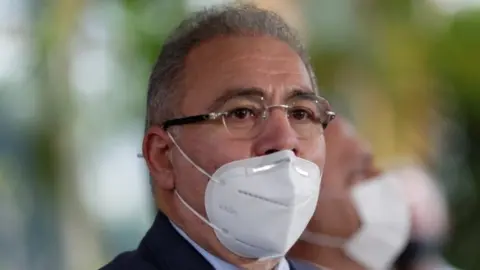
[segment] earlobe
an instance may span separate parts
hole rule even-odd
[[[159,188],[165,190],[174,190],[174,183],[171,160],[168,155],[171,151],[170,144],[170,139],[167,133],[160,127],[153,126],[148,129],[144,136],[142,149],[144,157],[148,167],[155,188]]]

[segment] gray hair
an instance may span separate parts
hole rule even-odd
[[[151,73],[148,86],[147,105],[146,130],[153,125],[161,125],[164,121],[175,117],[183,96],[182,78],[184,67],[185,59],[190,51],[201,43],[219,36],[270,36],[286,43],[298,54],[304,63],[310,76],[314,91],[318,91],[315,76],[307,54],[295,31],[276,13],[258,8],[250,4],[230,4],[211,7],[194,13],[188,18],[181,22],[179,26],[170,34],[163,46]]]

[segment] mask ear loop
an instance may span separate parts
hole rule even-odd
[[[228,235],[228,232],[218,227],[209,221],[204,217],[201,215],[187,203],[177,191],[176,189],[175,192],[178,197],[183,204],[194,214],[201,220],[205,223],[207,224],[215,230],[227,235]]]
[[[201,220],[208,225],[213,229],[226,236],[235,239],[235,240],[244,244],[248,244],[247,243],[240,241],[228,232],[227,230],[220,228],[209,221],[204,217],[201,215],[194,209],[181,197],[179,193],[175,190],[175,192],[182,203],[193,213]],[[267,257],[259,258],[259,261],[267,260],[276,258],[284,256],[282,255],[273,255]],[[264,250],[266,250],[260,247],[255,247]]]
[[[206,219],[206,218],[201,215],[186,202],[178,192],[176,189],[175,192],[178,197],[183,204],[193,213],[201,220],[215,230],[224,235],[228,237],[234,238],[236,241],[240,241],[237,239],[226,230],[221,228],[220,228]],[[192,164],[197,169],[211,180],[217,183],[221,183],[222,182],[215,179],[209,174],[189,158],[186,154],[179,146],[173,137],[168,131],[167,133],[168,135],[172,141],[184,158]],[[276,255],[272,255],[274,256],[270,256],[263,258],[258,258],[261,260],[266,260],[274,258],[281,257],[282,256]],[[247,243],[241,242],[245,245]],[[260,249],[262,248],[260,247],[256,247]]]
[[[203,174],[209,178],[211,180],[217,183],[219,183],[221,182],[215,179],[208,173],[202,168],[199,166],[187,155],[186,154],[177,143],[176,141],[170,133],[171,132],[167,132],[168,135],[170,139],[171,139],[173,143],[185,159],[190,163],[198,170]],[[138,153],[137,156],[137,158],[144,158],[144,156],[142,153]]]
[[[221,182],[213,178],[212,176],[199,166],[190,158],[186,154],[177,143],[173,137],[170,133],[171,132],[167,132],[168,136],[169,136],[173,143],[177,148],[184,158],[190,163],[199,171],[206,176],[211,180],[217,183],[221,183]]]
[[[238,241],[234,236],[230,235],[228,231],[224,229],[220,228],[211,222],[201,215],[186,202],[178,192],[176,189],[175,193],[182,203],[196,216],[201,220],[208,225],[213,229],[226,236],[234,238]],[[190,158],[186,154],[177,143],[171,134],[167,132],[168,135],[172,141],[184,158],[188,161],[197,169],[211,180],[217,183],[221,183],[222,182],[215,179],[209,174],[199,166]],[[274,258],[282,257],[278,255],[270,256],[263,258],[258,258],[261,260],[266,260]],[[144,158],[143,154],[140,153],[136,155],[139,158]]]
[[[195,209],[188,204],[178,192],[179,191],[175,190],[176,195],[185,206],[202,221],[207,224],[215,230],[225,234],[229,234],[226,231],[218,227],[209,221],[204,217],[198,213]],[[168,135],[172,141],[184,158],[188,161],[197,169],[203,174],[209,178],[209,179],[218,183],[218,181],[215,181],[210,174],[209,174],[189,158],[186,154],[179,146],[173,137],[168,131],[167,133]]]

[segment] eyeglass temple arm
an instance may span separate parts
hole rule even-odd
[[[199,115],[191,116],[180,118],[173,119],[165,121],[162,126],[163,129],[166,130],[171,126],[182,125],[192,124],[202,122],[211,119],[211,114],[205,114],[203,115]]]

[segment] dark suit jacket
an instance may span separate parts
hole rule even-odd
[[[111,262],[100,269],[102,270],[215,270],[211,264],[173,228],[168,218],[163,213],[159,211],[152,226],[147,233],[136,250],[120,254]],[[289,260],[290,269],[295,270],[295,268]]]

